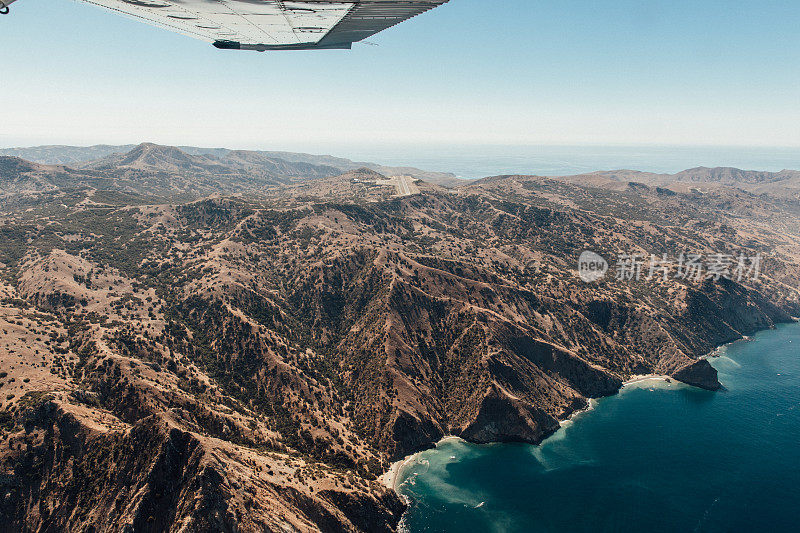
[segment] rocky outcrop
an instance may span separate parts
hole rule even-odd
[[[673,374],[674,378],[684,383],[708,390],[719,390],[722,386],[718,379],[718,372],[707,360],[702,359],[690,363],[680,369]]]
[[[559,421],[539,408],[506,394],[501,393],[493,388],[484,398],[480,405],[477,416],[468,426],[459,432],[458,436],[468,441],[479,443],[504,442],[524,442],[537,444],[558,429]]]
[[[392,425],[392,438],[394,442],[395,448],[392,458],[397,459],[428,448],[434,443],[441,439],[444,435],[441,428],[428,418],[421,421],[419,417],[405,411],[399,411]]]

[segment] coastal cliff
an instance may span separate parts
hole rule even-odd
[[[722,386],[718,379],[716,371],[707,360],[703,359],[689,364],[677,371],[673,376],[678,380],[687,384],[708,390],[719,390]]]

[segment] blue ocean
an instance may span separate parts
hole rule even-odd
[[[418,454],[400,473],[398,490],[412,503],[401,524],[406,532],[679,532],[800,531],[800,324],[789,324],[719,349],[712,361],[726,390],[714,393],[679,384],[653,380],[628,385],[616,396],[600,399],[539,446],[501,444],[476,446],[457,440],[444,441],[435,449]]]

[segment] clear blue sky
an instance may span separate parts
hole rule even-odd
[[[320,150],[325,145],[413,143],[488,144],[654,143],[800,146],[800,1],[621,1],[457,0],[369,39],[380,46],[356,45],[352,51],[327,51],[260,53],[216,50],[206,43],[138,23],[88,5],[64,0],[17,0],[10,16],[0,17],[2,60],[0,64],[0,145],[122,143],[146,140],[177,144]]]

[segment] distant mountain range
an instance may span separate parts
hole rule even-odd
[[[783,195],[797,195],[800,190],[800,170],[784,170],[777,172],[746,170],[729,167],[697,167],[672,174],[663,174],[643,172],[631,170],[602,171],[559,178],[571,182],[613,188],[618,188],[629,182],[641,183],[652,186],[666,186],[678,190],[687,190],[691,188],[716,187],[722,186],[735,187],[758,194],[765,193]]]
[[[346,168],[355,164],[338,162],[338,166],[301,161],[300,153],[292,161],[273,156],[266,152],[231,150],[220,151],[216,154],[193,154],[180,148],[143,143],[121,153],[115,152],[94,160],[65,164],[47,164],[29,161],[17,156],[0,156],[0,195],[33,194],[58,190],[87,188],[120,192],[180,201],[216,194],[272,194],[279,189],[306,182],[311,183],[355,171],[376,172],[365,167]],[[436,183],[463,182],[448,176],[411,169],[383,167],[374,165],[388,175],[422,175]]]
[[[385,176],[406,175],[448,188],[464,185],[465,181],[449,173],[427,171],[412,167],[393,167],[324,155],[275,151],[254,151],[184,146],[176,147],[144,143],[137,145],[99,145],[84,147],[58,145],[0,149],[0,192],[40,192],[56,188],[84,186],[135,193],[144,195],[189,198],[214,194],[264,193],[275,188],[337,176],[354,171],[367,169]],[[800,170],[786,170],[771,172],[723,167],[697,167],[673,174],[644,172],[624,169],[555,177],[555,179],[581,185],[622,191],[632,183],[669,189],[675,192],[703,192],[713,188],[734,187],[753,194],[765,194],[792,199],[800,193]]]
[[[316,174],[334,175],[361,168],[367,168],[385,175],[409,175],[433,183],[450,187],[462,183],[452,173],[427,171],[412,167],[393,167],[370,162],[355,162],[351,160],[327,155],[318,155],[280,151],[251,151],[185,146],[156,148],[160,146],[152,143],[143,143],[139,145],[97,145],[85,147],[57,145],[0,149],[0,156],[11,156],[42,164],[53,165],[62,165],[80,168],[92,168],[104,161],[109,163],[118,162],[126,165],[124,155],[128,155],[132,158],[143,157],[149,166],[158,166],[155,162],[159,159],[162,165],[170,156],[188,163],[188,156],[204,157],[211,161],[224,164],[232,162],[251,167],[275,166],[275,172],[289,175],[304,171]],[[288,164],[305,164],[313,167],[292,166]],[[208,162],[197,161],[203,166],[207,166]]]

